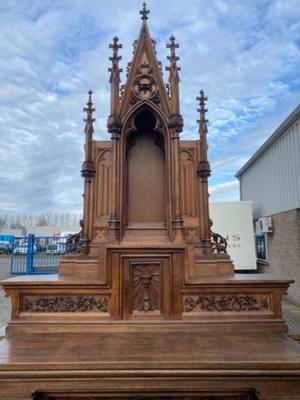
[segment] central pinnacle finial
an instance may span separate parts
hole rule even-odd
[[[140,11],[141,18],[144,22],[145,21],[148,19],[148,15],[150,12],[151,11],[146,9],[147,5],[144,1],[143,5],[143,9],[141,10]]]

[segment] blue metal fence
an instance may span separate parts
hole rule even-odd
[[[11,257],[11,274],[52,274],[57,272],[59,262],[66,249],[67,237],[37,237],[34,235],[29,235],[26,237],[22,237],[14,238]]]

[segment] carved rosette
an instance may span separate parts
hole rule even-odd
[[[212,295],[206,294],[208,295],[192,296],[188,296],[184,297],[184,311],[188,313],[194,311],[217,312],[256,312],[261,311],[270,310],[270,300],[268,295],[237,294],[228,294]]]
[[[150,75],[146,74],[142,74],[142,75],[137,76],[133,84],[133,86],[132,91],[136,99],[141,100],[147,100],[153,98],[157,93],[157,85],[155,79]]]
[[[108,297],[102,296],[95,297],[93,296],[83,296],[42,296],[44,297],[30,296],[24,297],[22,307],[22,312],[35,313],[49,313],[72,312],[108,312],[108,308],[109,302]]]

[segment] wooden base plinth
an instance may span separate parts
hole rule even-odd
[[[163,327],[188,323],[198,324],[199,331],[205,331],[210,324],[223,325],[225,330],[229,323],[236,327],[251,325],[256,328],[260,326],[267,331],[286,331],[286,326],[282,320],[281,305],[282,296],[286,293],[290,281],[266,275],[246,274],[248,275],[237,274],[232,276],[203,277],[196,279],[194,283],[185,284],[176,291],[177,299],[169,309],[167,314],[134,310],[130,311],[127,300],[126,293],[122,287],[119,292],[111,286],[96,276],[87,278],[51,275],[45,276],[23,276],[9,279],[1,282],[12,301],[12,318],[9,324],[7,333],[11,334],[25,332],[53,332],[53,325],[61,332],[86,332],[90,329],[95,332],[102,330],[102,325],[113,323],[124,327],[136,324],[138,326],[148,323],[160,331]]]
[[[111,397],[120,398],[174,398],[178,399],[249,400],[255,399],[268,400],[300,400],[300,346],[282,334],[274,334],[264,335],[255,333],[235,334],[225,334],[220,330],[216,330],[214,335],[192,332],[143,332],[133,333],[71,334],[15,335],[0,341],[0,398],[8,400],[32,400],[32,395],[39,393],[42,399],[61,400],[87,400]]]
[[[281,299],[291,281],[266,275],[227,275],[195,277],[194,282],[181,281],[180,286],[168,267],[168,258],[162,253],[150,253],[146,257],[130,252],[124,256],[124,271],[130,271],[131,263],[141,265],[154,265],[169,271],[169,275],[161,275],[163,284],[169,285],[172,277],[176,291],[166,291],[173,300],[165,313],[130,310],[123,286],[115,285],[109,275],[102,281],[98,275],[89,277],[64,275],[17,277],[1,282],[12,301],[12,319],[8,325],[6,337],[0,340],[0,399],[13,400],[98,400],[109,397],[115,400],[151,399],[178,400],[300,400],[300,346],[288,337],[281,313]],[[117,269],[112,273],[122,276],[121,269]],[[117,249],[114,257],[120,257]]]

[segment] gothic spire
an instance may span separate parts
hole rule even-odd
[[[113,65],[108,69],[111,73],[110,77],[111,89],[111,115],[118,111],[120,98],[120,74],[122,70],[119,66],[119,61],[123,58],[119,55],[118,51],[122,48],[122,44],[117,43],[119,42],[118,37],[114,37],[112,44],[109,44],[109,48],[113,49],[113,55],[109,58]]]
[[[179,58],[176,54],[176,50],[179,46],[179,44],[175,42],[175,38],[172,34],[170,37],[170,42],[166,45],[169,50],[170,48],[170,54],[167,58],[171,64],[165,68],[169,73],[169,79],[168,79],[170,91],[170,102],[172,110],[174,114],[180,114],[179,97],[179,81],[180,81],[178,72],[181,68],[176,65]]]
[[[84,106],[83,111],[86,112],[86,117],[84,120],[85,124],[85,128],[84,132],[88,134],[92,134],[94,131],[93,127],[93,123],[95,120],[95,118],[93,118],[93,113],[95,110],[94,106],[93,108],[92,95],[93,93],[91,89],[88,92],[88,98],[87,107],[85,107]]]
[[[150,12],[151,11],[146,9],[147,5],[144,1],[142,10],[139,11],[142,20],[145,21],[148,19],[148,15]]]
[[[151,101],[157,106],[159,103],[166,113],[171,113],[170,104],[163,80],[161,65],[157,58],[155,42],[151,37],[147,22],[149,11],[144,3],[141,11],[140,11],[142,22],[138,39],[133,44],[133,56],[127,68],[127,77],[122,96],[120,100],[119,114],[120,116],[128,112],[130,107],[140,101]]]
[[[179,44],[177,43],[175,43],[175,38],[173,34],[172,34],[169,39],[170,41],[171,42],[166,45],[170,50],[170,56],[167,57],[167,58],[170,62],[170,66],[167,66],[166,69],[167,71],[174,70],[180,71],[180,67],[177,66],[177,62],[179,59],[178,55],[177,57],[176,54],[176,48],[179,48]]]
[[[197,110],[200,114],[200,119],[198,120],[197,121],[199,125],[200,145],[200,155],[201,161],[207,161],[207,151],[208,147],[207,142],[207,124],[208,120],[206,118],[206,112],[208,111],[206,108],[206,102],[208,98],[205,95],[203,90],[200,90],[200,95],[196,98],[199,102],[199,107]]]
[[[84,187],[84,195],[83,197],[84,201],[83,214],[82,237],[80,243],[80,251],[82,255],[87,255],[89,250],[89,241],[90,243],[89,228],[90,225],[89,220],[89,214],[88,209],[90,201],[90,184],[94,177],[96,172],[93,160],[93,131],[94,133],[93,123],[96,119],[92,117],[95,110],[93,106],[92,95],[92,90],[88,90],[88,102],[85,104],[88,106],[83,108],[83,111],[86,112],[86,118],[84,118],[85,123],[85,127],[84,131],[86,135],[85,140],[85,159],[82,165],[81,174],[84,179],[85,184]]]
[[[120,44],[118,43],[119,39],[118,37],[114,37],[113,39],[113,43],[111,44],[109,44],[109,48],[113,49],[113,56],[108,58],[110,59],[108,60],[112,61],[112,67],[110,68],[109,69],[110,72],[122,72],[122,69],[119,69],[119,61],[120,61],[122,57],[118,55],[118,51],[121,47],[122,49],[122,44]]]
[[[208,99],[205,95],[203,90],[200,90],[200,96],[196,97],[199,102],[199,109],[196,110],[200,113],[200,119],[196,121],[199,123],[199,131],[200,135],[206,134],[207,132],[207,124],[208,120],[206,118],[206,112],[209,111],[205,108],[206,106],[206,102]]]

